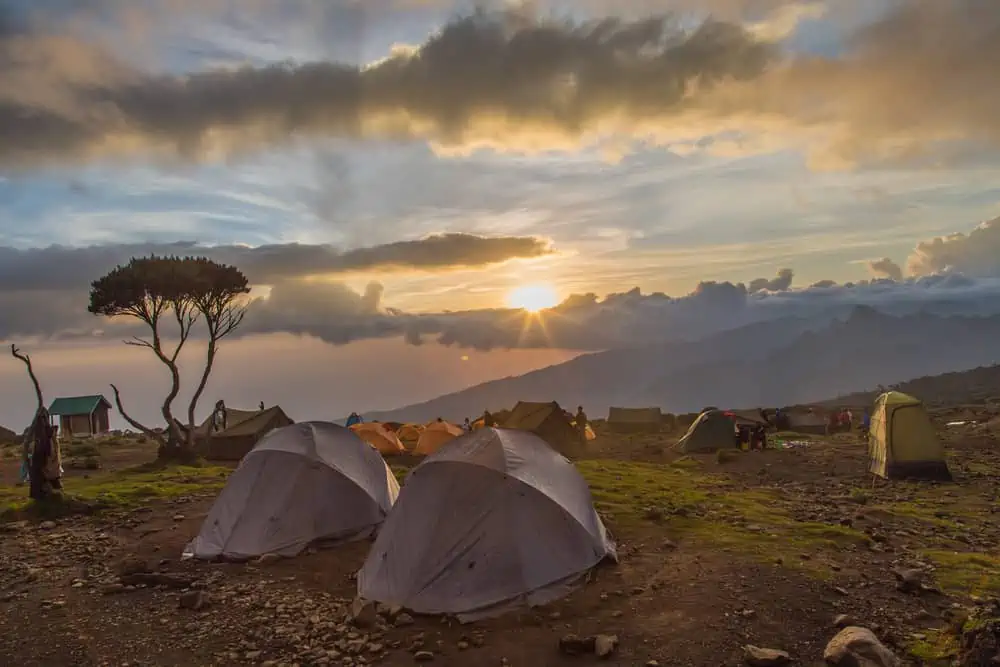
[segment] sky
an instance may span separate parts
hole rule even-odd
[[[207,256],[242,268],[253,286],[244,325],[225,343],[199,415],[220,397],[233,408],[278,403],[295,419],[333,419],[354,410],[387,409],[603,349],[700,336],[765,318],[814,315],[842,303],[934,305],[979,314],[1000,310],[1000,90],[995,84],[1000,60],[1000,4],[970,0],[546,0],[480,3],[422,0],[0,0],[0,340],[31,353],[47,397],[104,393],[116,382],[132,415],[152,423],[170,380],[149,351],[122,345],[137,329],[87,313],[89,283],[132,256],[161,253]],[[10,357],[0,367],[0,424],[22,428],[35,400],[22,365]],[[185,352],[183,409],[205,349],[196,338]]]

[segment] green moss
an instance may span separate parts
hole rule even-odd
[[[951,665],[954,658],[958,655],[959,649],[958,639],[953,635],[945,631],[929,630],[923,633],[923,637],[912,640],[907,646],[907,653],[912,657],[917,659],[927,667],[946,667]]]
[[[939,586],[947,592],[966,595],[994,595],[1000,593],[1000,557],[983,553],[953,552],[938,550],[932,550],[923,552],[936,566],[936,579]]]
[[[790,514],[788,505],[777,492],[766,489],[741,489],[725,476],[703,473],[693,466],[681,468],[644,463],[616,461],[583,461],[576,465],[589,483],[596,508],[610,520],[617,531],[641,530],[652,523],[661,526],[669,535],[689,538],[717,548],[735,551],[770,562],[781,556],[790,566],[803,568],[821,576],[830,576],[822,559],[801,559],[800,555],[842,550],[866,544],[870,538],[862,532],[844,526],[796,521]]]
[[[133,507],[157,498],[169,498],[217,490],[222,487],[231,470],[224,467],[160,466],[155,469],[143,467],[95,475],[89,478],[71,477],[64,479],[65,502],[74,499],[103,506],[118,507]],[[28,509],[33,503],[27,498],[28,486],[14,487],[0,487],[0,514],[10,517]],[[60,500],[49,501],[56,510]]]
[[[687,470],[701,468],[702,462],[690,456],[682,456],[669,463],[670,467]]]

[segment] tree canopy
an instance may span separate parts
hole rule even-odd
[[[197,403],[210,375],[220,340],[237,329],[246,314],[242,296],[250,292],[247,277],[236,267],[219,263],[205,257],[151,256],[131,259],[127,264],[119,265],[92,283],[88,309],[92,314],[110,317],[132,317],[144,323],[151,330],[148,338],[134,336],[125,343],[149,348],[170,369],[172,384],[161,410],[167,426],[167,438],[165,442],[156,432],[131,418],[124,410],[117,387],[112,385],[118,410],[132,426],[160,440],[161,455],[184,444],[193,445],[193,416]],[[188,409],[187,437],[183,439],[171,408],[181,386],[177,358],[199,320],[204,322],[208,340],[205,368]],[[173,331],[164,331],[164,321],[174,323]],[[165,336],[172,342],[166,344]]]

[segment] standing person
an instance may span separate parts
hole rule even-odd
[[[868,409],[865,409],[862,417],[861,428],[861,432],[863,437],[867,438],[869,434],[870,430],[870,424],[871,418]]]
[[[586,440],[586,429],[589,423],[587,416],[582,406],[579,406],[575,417],[575,426],[582,440]]]
[[[468,433],[472,431],[472,426],[469,418],[467,416],[464,420],[463,426],[463,430]]]

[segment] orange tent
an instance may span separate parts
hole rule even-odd
[[[424,455],[430,455],[437,451],[442,445],[451,440],[464,434],[463,428],[447,422],[439,422],[435,421],[430,423],[426,426],[421,434],[413,453]]]
[[[384,456],[399,454],[405,452],[405,448],[396,434],[386,428],[383,424],[376,422],[363,423],[355,424],[350,427],[360,438],[372,446]]]
[[[405,424],[398,430],[397,434],[400,440],[416,442],[419,438],[423,430],[423,425]]]

